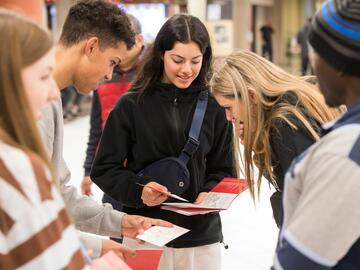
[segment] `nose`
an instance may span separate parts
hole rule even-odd
[[[52,84],[50,86],[48,94],[48,100],[49,102],[53,100],[57,100],[60,99],[60,91],[58,86],[54,79],[52,79]]]
[[[105,80],[111,80],[112,78],[113,71],[113,67],[112,67],[105,76]]]
[[[185,62],[182,67],[182,73],[185,74],[190,74],[191,72],[191,64],[189,62]]]
[[[230,111],[226,110],[226,117],[228,121],[233,122],[234,120],[235,119]]]

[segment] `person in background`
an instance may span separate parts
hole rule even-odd
[[[64,119],[76,118],[82,111],[82,104],[84,96],[80,93],[72,86],[68,87],[67,87],[61,91],[61,96],[63,113]]]
[[[301,72],[303,76],[307,74],[309,67],[311,71],[311,69],[309,59],[309,53],[308,34],[311,22],[311,18],[308,18],[304,25],[297,34],[296,37],[297,43],[299,44],[301,51],[300,49],[301,59]]]
[[[276,191],[271,197],[271,203],[276,224],[280,228],[282,217],[282,194],[284,187],[284,180],[285,174],[291,164],[292,160],[319,139],[320,127],[323,123],[334,119],[338,113],[327,107],[321,94],[312,83],[308,83],[308,78],[291,75],[264,58],[252,52],[246,51],[237,51],[227,57],[224,65],[213,78],[211,84],[211,91],[219,103],[226,111],[227,119],[235,124],[237,137],[235,136],[234,145],[236,153],[235,157],[241,157],[249,189],[254,199],[256,188],[253,163],[259,170],[257,178],[257,190],[260,190],[262,175],[275,187]],[[244,153],[240,154],[239,136],[244,146]]]
[[[359,2],[352,0],[333,0],[326,1],[315,16],[310,27],[309,36],[309,41],[314,51],[310,58],[322,92],[328,105],[334,107],[345,104],[348,110],[340,118],[323,126],[321,139],[293,162],[286,175],[284,195],[284,220],[280,234],[275,256],[273,269],[296,270],[305,269],[310,270],[314,269],[321,270],[339,269],[343,270],[360,269],[360,229],[358,225],[360,218],[360,118],[360,61],[359,54],[360,48],[359,37],[360,21]]]
[[[92,182],[89,175],[96,152],[106,120],[110,112],[119,98],[121,96],[128,91],[131,86],[131,83],[137,73],[141,59],[142,52],[144,51],[143,38],[141,31],[141,24],[134,16],[128,15],[135,34],[135,45],[129,50],[128,50],[126,58],[114,68],[112,79],[99,85],[96,91],[93,92],[92,107],[90,118],[90,132],[87,146],[85,162],[84,163],[85,175],[82,181],[81,186],[82,193],[86,195],[91,195],[91,186]],[[121,204],[104,193],[102,201],[104,203],[110,203],[114,209],[121,211],[122,207]],[[121,239],[117,238],[110,238],[114,240],[121,242]]]
[[[223,239],[221,222],[219,212],[203,215],[186,216],[160,209],[160,204],[166,200],[167,196],[160,192],[154,191],[150,187],[156,187],[163,191],[174,190],[174,185],[185,186],[183,181],[160,184],[145,176],[140,176],[136,174],[150,164],[166,157],[179,156],[185,146],[199,94],[208,92],[208,82],[211,76],[211,68],[212,52],[209,35],[203,23],[198,18],[180,13],[168,19],[162,27],[143,60],[142,68],[139,72],[129,93],[122,96],[108,117],[91,172],[91,179],[106,193],[123,204],[125,212],[164,219],[191,231],[167,244],[159,263],[158,270],[185,269],[189,270],[200,269],[216,270],[221,268],[221,256],[220,243]],[[225,113],[213,98],[209,97],[199,139],[200,144],[193,156],[187,164],[190,174],[190,182],[182,196],[192,202],[201,203],[211,189],[225,177],[232,177],[234,162],[231,147],[233,130],[231,123],[226,122]],[[145,184],[141,188],[137,183]]]
[[[87,94],[93,90],[102,81],[111,79],[114,67],[120,63],[125,57],[127,52],[135,43],[134,34],[130,22],[125,13],[114,4],[104,0],[82,0],[76,2],[70,9],[64,24],[59,41],[55,48],[56,62],[54,73],[54,78],[60,89],[73,85],[80,93]],[[70,172],[63,158],[63,117],[61,107],[61,99],[50,104],[43,112],[42,117],[39,122],[41,134],[51,160],[57,172],[56,176],[63,196],[68,206],[71,215],[77,228],[82,231],[106,236],[117,237],[124,235],[134,238],[137,234],[154,225],[172,226],[167,222],[138,216],[130,215],[114,210],[110,204],[100,205],[90,197],[80,195],[74,186],[68,185],[70,178]],[[92,255],[96,257],[113,249],[119,256],[135,254],[134,252],[111,240],[82,234],[82,240],[88,249],[93,251]]]
[[[274,32],[270,18],[267,18],[267,20],[265,24],[260,28],[262,43],[262,55],[263,57],[267,57],[272,63],[273,59],[273,49],[272,36]]]

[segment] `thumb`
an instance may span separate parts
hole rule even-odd
[[[140,216],[135,216],[135,215],[133,216],[128,216],[129,218],[129,222],[132,228],[138,232],[140,234],[142,234],[144,231],[144,226],[145,218]]]

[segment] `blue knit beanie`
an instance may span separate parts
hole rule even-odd
[[[360,0],[329,0],[324,3],[319,11],[315,16],[312,22],[309,32],[309,42],[314,49],[325,61],[336,69],[347,74],[356,76],[360,76]]]

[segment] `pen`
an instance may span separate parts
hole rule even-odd
[[[188,200],[181,197],[177,195],[173,194],[170,192],[163,191],[155,187],[150,186],[146,186],[146,187],[163,194],[169,197],[170,197],[183,201],[188,202]],[[135,183],[140,186],[145,187],[145,185],[137,182]]]

